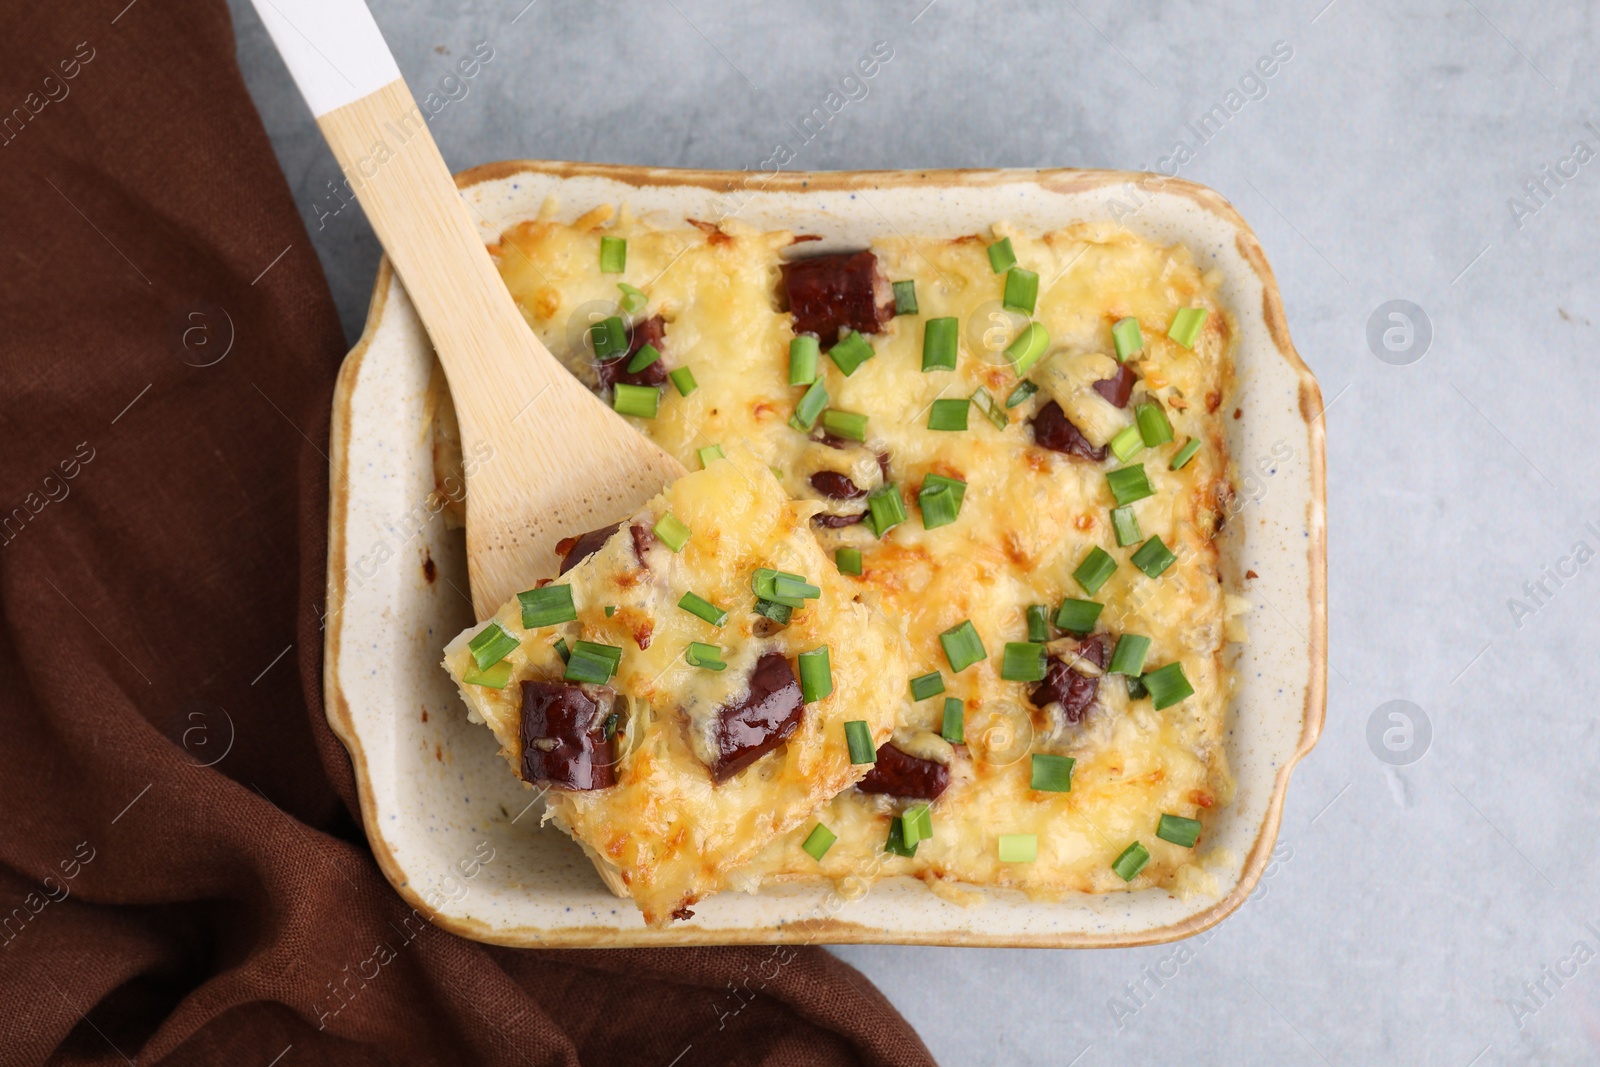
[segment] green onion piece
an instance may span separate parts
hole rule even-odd
[[[1119,462],[1125,463],[1144,448],[1143,437],[1139,426],[1135,423],[1125,427],[1112,437],[1108,444],[1110,450]]]
[[[468,648],[478,669],[483,670],[501,661],[512,651],[518,647],[519,641],[505,630],[497,621],[492,621],[469,641]]]
[[[668,377],[681,396],[687,396],[697,390],[697,383],[690,367],[680,367],[669,372]]]
[[[780,625],[787,624],[790,620],[794,608],[790,606],[759,597],[753,610],[758,614],[770,619]]]
[[[844,729],[850,761],[854,765],[876,763],[875,749],[868,724],[863,719],[844,722]]]
[[[1107,669],[1107,673],[1136,676],[1140,674],[1152,641],[1148,636],[1129,633],[1124,633],[1119,638]]]
[[[727,667],[722,658],[722,650],[717,645],[700,642],[691,642],[686,650],[685,660],[693,666],[714,671],[722,671]]]
[[[803,702],[809,704],[825,698],[833,692],[833,684],[828,645],[823,645],[798,655],[799,677]]]
[[[1004,646],[1000,676],[1003,680],[1028,682],[1043,680],[1046,669],[1046,650],[1043,644],[1031,642],[1008,642]]]
[[[607,684],[618,667],[622,650],[618,647],[580,640],[575,643],[570,652],[563,677],[565,681],[587,682],[593,684]]]
[[[1180,469],[1190,461],[1198,451],[1201,446],[1200,439],[1191,439],[1175,454],[1168,468],[1175,471]]]
[[[641,290],[627,283],[618,283],[618,287],[623,295],[621,302],[622,309],[630,314],[638,312],[646,306],[648,298]]]
[[[708,467],[714,459],[725,458],[725,454],[719,443],[697,449],[697,456],[703,468]]]
[[[1009,236],[988,246],[987,253],[994,274],[1004,273],[1017,263]]]
[[[1142,533],[1132,504],[1111,509],[1112,524],[1116,542],[1120,548],[1140,541]]]
[[[1107,473],[1107,482],[1118,505],[1126,505],[1153,495],[1154,491],[1149,483],[1144,466],[1140,463],[1116,469]]]
[[[925,475],[921,491],[926,491],[940,487],[947,487],[955,496],[955,501],[958,512],[962,503],[967,486],[966,482],[934,473]]]
[[[1164,543],[1159,536],[1152,536],[1131,556],[1131,562],[1150,578],[1157,578],[1176,560],[1176,556]]]
[[[1141,676],[1141,680],[1150,695],[1154,707],[1159,710],[1179,702],[1193,694],[1194,690],[1187,678],[1181,662],[1175,661]]]
[[[957,367],[958,345],[958,320],[954,317],[943,317],[925,320],[921,368],[924,373],[933,370],[953,370]]]
[[[790,421],[790,425],[808,434],[818,418],[829,402],[830,398],[822,379],[818,378],[810,386],[797,406],[795,412]]]
[[[609,741],[614,738],[620,723],[620,716],[618,712],[613,711],[606,719],[603,724],[602,731],[603,740]]]
[[[941,672],[935,671],[923,675],[912,678],[909,684],[913,701],[920,701],[946,692]]]
[[[502,689],[509,683],[512,667],[510,663],[503,660],[483,670],[470,666],[463,674],[462,679],[465,684],[471,684],[494,689]]]
[[[1005,350],[1005,354],[1011,362],[1013,372],[1020,377],[1027,374],[1043,354],[1049,343],[1049,335],[1042,323],[1035,321],[1029,324],[1013,341]]]
[[[953,697],[947,697],[944,703],[941,730],[941,736],[947,741],[953,744],[964,742],[964,705],[962,701]]]
[[[789,373],[788,384],[792,386],[809,385],[818,379],[819,343],[817,337],[807,334],[796,335],[791,341],[789,348]]]
[[[1070,598],[1063,600],[1055,619],[1056,627],[1066,632],[1081,636],[1091,633],[1104,605],[1094,601]]]
[[[563,663],[569,662],[571,653],[569,647],[564,639],[558,637],[552,646],[560,657]]]
[[[862,334],[851,331],[829,349],[829,356],[847,377],[853,374],[860,365],[873,357],[874,352],[870,344]]]
[[[1136,421],[1144,443],[1147,447],[1155,447],[1173,440],[1173,430],[1165,411],[1159,403],[1150,402],[1136,405]]]
[[[897,486],[891,482],[873,491],[868,497],[867,525],[880,540],[891,528],[905,522],[908,517],[904,507],[904,503]]]
[[[667,511],[653,526],[653,533],[674,553],[680,552],[692,535],[689,527]]]
[[[523,628],[529,629],[573,621],[577,619],[571,586],[567,584],[553,585],[517,593],[521,608]]]
[[[1014,267],[1007,271],[1002,302],[1004,308],[1017,311],[1026,315],[1032,315],[1036,307],[1039,279],[1038,273],[1018,267]]]
[[[1163,812],[1158,823],[1157,837],[1168,842],[1187,848],[1193,848],[1203,827],[1200,821]]]
[[[1111,867],[1125,882],[1131,882],[1142,870],[1151,858],[1146,848],[1136,840],[1116,858]]]
[[[965,431],[967,427],[968,414],[971,404],[970,400],[965,398],[935,400],[931,405],[928,428],[937,431]]]
[[[1207,310],[1203,308],[1183,308],[1175,314],[1167,335],[1171,339],[1179,344],[1192,349],[1207,315]]]
[[[1038,392],[1038,386],[1029,380],[1023,379],[1006,398],[1004,405],[1007,410],[1019,406]]]
[[[823,824],[818,823],[808,835],[801,847],[806,853],[819,862],[837,839],[837,835]]]
[[[608,605],[604,607],[604,613],[607,618],[610,618],[614,616],[617,609],[615,605]]]
[[[791,603],[821,597],[821,588],[810,583],[803,577],[778,570],[773,578],[772,585],[774,592],[774,599],[781,603]]]
[[[896,315],[915,315],[919,313],[914,280],[892,282],[892,289],[894,296]]]
[[[998,430],[1005,430],[1009,422],[1009,418],[1004,410],[983,387],[979,387],[971,397],[971,401],[990,421]]]
[[[588,328],[597,359],[605,360],[611,356],[625,353],[629,346],[627,326],[620,316],[612,316]]]
[[[722,626],[726,621],[728,612],[689,590],[678,600],[678,607],[716,627]]]
[[[1142,699],[1148,695],[1148,689],[1144,684],[1142,678],[1129,675],[1125,677],[1129,700]]]
[[[1132,317],[1126,317],[1113,324],[1112,331],[1117,361],[1122,362],[1143,349],[1143,344],[1139,321]]]
[[[923,803],[908,808],[901,817],[903,836],[906,846],[914,849],[921,841],[931,839],[933,835],[930,804]]]
[[[1030,788],[1037,791],[1060,792],[1070,792],[1072,771],[1075,762],[1073,758],[1048,754],[1036,753],[1032,755]]]
[[[947,485],[925,483],[918,493],[918,504],[924,528],[931,530],[954,522],[958,514],[960,501],[956,493]]]
[[[915,857],[916,845],[907,845],[905,841],[904,825],[902,817],[896,816],[891,820],[890,828],[885,845],[885,851],[907,858]]]
[[[1117,561],[1101,548],[1095,545],[1089,552],[1073,573],[1074,578],[1086,592],[1092,595],[1100,589],[1118,566]]]
[[[1033,834],[1004,834],[998,836],[998,853],[1000,861],[1004,863],[1024,863],[1035,862],[1037,858],[1037,836]]]
[[[622,238],[605,236],[601,238],[600,247],[600,273],[623,273],[626,263],[627,241]]]
[[[1049,641],[1049,622],[1047,605],[1029,605],[1026,610],[1028,637],[1030,642],[1041,643]]]
[[[836,567],[841,574],[860,576],[863,572],[863,564],[862,555],[859,549],[846,547],[838,549],[835,555]]]
[[[940,634],[940,641],[952,671],[958,673],[970,666],[987,659],[987,653],[971,620],[965,620]]]
[[[821,419],[824,431],[837,437],[864,443],[868,419],[867,415],[829,408],[823,412]]]
[[[661,352],[654,345],[646,343],[639,349],[629,361],[626,367],[626,373],[635,373],[644,369],[661,358]]]
[[[626,383],[617,383],[614,387],[614,408],[618,413],[644,418],[653,418],[657,415],[660,396],[659,390],[651,386],[639,386]]]

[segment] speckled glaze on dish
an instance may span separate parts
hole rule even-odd
[[[1130,173],[1080,170],[872,172],[767,175],[508,161],[474,169],[457,179],[488,243],[555,196],[567,221],[598,203],[623,204],[662,227],[733,216],[750,225],[823,236],[807,250],[857,246],[885,232],[952,237],[983,231],[999,220],[1045,232],[1079,220],[1114,219],[1159,242],[1186,242],[1202,265],[1222,272],[1221,296],[1237,319],[1237,418],[1226,420],[1242,506],[1224,531],[1222,572],[1229,589],[1250,599],[1249,644],[1240,647],[1227,742],[1237,789],[1233,804],[1216,815],[1206,848],[1217,850],[1217,893],[1181,900],[1161,889],[1035,902],[1011,891],[983,891],[984,903],[967,908],[944,900],[910,878],[882,881],[864,896],[827,884],[724,893],[695,905],[695,917],[662,930],[646,929],[633,903],[610,895],[573,841],[539,825],[538,796],[509,775],[488,730],[472,724],[439,661],[442,645],[471,622],[463,538],[428,508],[434,484],[427,406],[434,359],[425,333],[386,262],[380,270],[364,334],[344,363],[334,401],[325,686],[328,719],[352,756],[366,831],[380,865],[399,893],[435,924],[465,937],[514,946],[612,947],[626,945],[866,942],[995,946],[1104,947],[1159,943],[1203,932],[1241,905],[1259,878],[1274,844],[1291,771],[1320,736],[1325,704],[1325,505],[1322,403],[1318,386],[1289,340],[1276,283],[1252,231],[1224,199],[1200,185]]]

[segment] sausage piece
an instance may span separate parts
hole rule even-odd
[[[1105,458],[1107,450],[1103,447],[1096,448],[1066,416],[1060,406],[1054,401],[1049,401],[1038,410],[1032,421],[1035,443],[1047,449],[1097,462]]]
[[[1111,377],[1094,383],[1093,388],[1110,403],[1119,408],[1126,408],[1131,394],[1132,388],[1138,378],[1130,366],[1124,363],[1119,365],[1116,374]]]
[[[625,354],[598,364],[596,369],[602,388],[610,388],[619,382],[642,386],[659,386],[668,380],[668,372],[664,356],[637,372],[629,373],[626,369],[629,362],[646,343],[651,344],[659,350],[663,349],[664,321],[661,316],[657,315],[640,322],[633,327],[629,349]]]
[[[574,537],[561,539],[556,546],[556,551],[563,556],[558,575],[563,575],[600,549],[604,544],[621,526],[620,522]]]
[[[1045,678],[1030,694],[1031,702],[1042,708],[1054,703],[1060,706],[1064,720],[1071,725],[1081,722],[1097,697],[1100,678],[1080,674],[1059,657],[1050,657]],[[1078,654],[1103,670],[1109,659],[1109,638],[1103,634],[1094,634],[1079,643]]]
[[[553,682],[525,681],[521,683],[521,710],[522,778],[528,782],[543,782],[574,790],[602,789],[614,785],[613,742],[604,737],[606,719],[611,715],[616,693],[611,687]]]
[[[825,350],[839,340],[841,328],[868,334],[879,333],[893,316],[895,303],[892,286],[879,267],[876,255],[869,251],[816,256],[787,263],[780,267],[795,332],[815,334]]]
[[[748,691],[743,698],[719,709],[715,730],[717,760],[711,771],[715,780],[721,783],[787,740],[798,729],[805,707],[800,688],[789,662],[781,653],[769,652],[760,657],[750,678]]]
[[[833,499],[842,500],[858,499],[867,495],[867,491],[858,487],[850,478],[839,472],[823,470],[812,474],[809,480],[813,489],[825,496]]]
[[[912,756],[887,742],[878,748],[874,765],[856,787],[860,792],[931,800],[937,798],[948,787],[950,776],[948,768],[939,763]]]

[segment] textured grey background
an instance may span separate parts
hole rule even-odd
[[[1600,935],[1600,859],[1597,854],[1595,599],[1600,565],[1570,557],[1575,541],[1600,550],[1600,477],[1593,461],[1600,159],[1534,201],[1522,186],[1571,155],[1576,140],[1600,152],[1594,5],[1520,5],[1511,0],[1232,0],[1203,11],[1174,3],[978,4],[972,0],[758,5],[728,0],[652,0],[630,5],[549,0],[372,0],[376,15],[420,97],[475,43],[489,41],[496,56],[431,125],[453,169],[516,156],[715,168],[755,167],[878,40],[891,42],[895,56],[790,169],[998,166],[1152,167],[1281,40],[1294,54],[1181,170],[1227,195],[1255,227],[1278,273],[1293,335],[1328,401],[1331,661],[1327,731],[1291,787],[1276,865],[1254,898],[1202,944],[1100,952],[839,948],[902,1008],[944,1064],[1576,1064],[1600,1060]],[[233,0],[242,66],[304,212],[351,337],[358,332],[379,252],[365,221],[348,210],[318,229],[313,203],[338,172],[247,2]],[[1419,362],[1391,366],[1368,348],[1368,318],[1394,298],[1415,302],[1432,322],[1432,344]],[[1433,733],[1423,758],[1400,768],[1381,761],[1367,740],[1369,717],[1395,698],[1420,705]]]

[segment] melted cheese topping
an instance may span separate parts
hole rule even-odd
[[[1222,661],[1226,614],[1214,540],[1229,462],[1218,414],[1231,389],[1231,319],[1217,300],[1217,278],[1198,269],[1187,247],[1157,245],[1111,223],[1081,224],[1043,235],[996,224],[991,234],[955,239],[884,238],[870,245],[889,279],[913,279],[921,314],[896,318],[871,342],[875,355],[847,378],[826,356],[820,361],[833,408],[868,415],[867,440],[860,449],[832,451],[787,425],[802,391],[786,384],[791,318],[778,307],[780,254],[795,241],[789,232],[757,233],[736,225],[658,230],[622,213],[604,232],[629,241],[625,275],[601,275],[596,211],[574,226],[555,222],[552,202],[541,219],[516,226],[494,250],[503,276],[537,334],[585,375],[581,336],[591,317],[615,313],[619,280],[643,290],[649,302],[635,317],[663,315],[667,366],[690,366],[700,387],[686,398],[666,387],[657,418],[632,421],[691,468],[702,446],[740,442],[775,470],[792,497],[819,500],[808,479],[818,469],[839,470],[867,489],[883,480],[876,457],[884,453],[910,519],[878,539],[863,525],[815,531],[826,549],[860,548],[864,574],[843,581],[881,596],[885,611],[908,627],[914,674],[943,671],[947,694],[904,707],[896,732],[908,752],[934,759],[945,695],[965,701],[965,741],[948,752],[954,783],[933,805],[934,834],[909,860],[883,853],[889,822],[909,802],[847,790],[751,864],[753,877],[771,879],[914,874],[944,887],[948,880],[1016,887],[1041,895],[1125,888],[1109,865],[1134,839],[1153,857],[1131,886],[1170,885],[1193,854],[1154,836],[1161,813],[1200,818],[1231,793],[1220,739],[1229,683]],[[1195,695],[1162,711],[1128,698],[1123,678],[1107,676],[1085,724],[1067,728],[1027,702],[1032,685],[999,678],[1003,643],[1027,640],[1025,608],[1086,595],[1070,574],[1095,545],[1118,561],[1117,571],[1092,598],[1105,604],[1099,629],[1151,637],[1146,669],[1181,660]],[[1133,505],[1145,538],[1158,534],[1179,558],[1158,580],[1145,577],[1113,538],[1106,471],[1121,464],[1088,462],[1034,446],[1028,421],[1052,398],[1095,445],[1131,423],[1135,404],[1158,398],[1174,426],[1175,441],[1138,454],[1156,494]],[[989,267],[986,244],[1010,236],[1019,264],[1041,276],[1036,318],[1050,332],[1050,348],[1030,375],[1040,393],[1007,412],[1001,429],[974,406],[965,432],[935,432],[927,427],[931,401],[983,391],[1002,403],[1018,384],[1002,352],[1024,320],[1000,307],[1004,280]],[[1091,386],[1116,370],[1110,326],[1126,316],[1139,320],[1145,347],[1132,361],[1140,379],[1127,409],[1112,407]],[[929,472],[965,480],[969,484],[956,522],[925,531],[916,508],[916,490]],[[923,323],[941,315],[959,319],[961,352],[956,370],[921,371]],[[989,658],[952,675],[937,635],[964,620],[974,623]],[[1077,760],[1071,793],[1044,793],[1029,788],[1030,754],[1068,754]],[[995,839],[1014,832],[1038,835],[1038,859],[1032,864],[1000,864]],[[1209,311],[1192,351],[1165,337],[1177,309],[1201,306]],[[839,836],[820,864],[798,846],[819,819]],[[1170,457],[1191,437],[1203,446],[1183,470],[1169,471]],[[862,510],[854,501],[819,503],[836,514]]]

